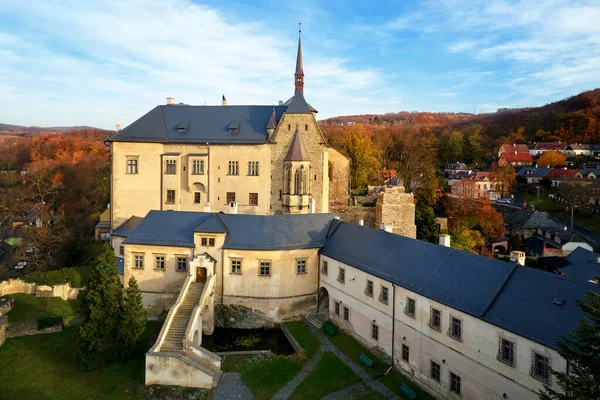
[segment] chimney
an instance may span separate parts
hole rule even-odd
[[[451,247],[451,236],[447,234],[441,234],[439,237],[439,245],[442,246],[447,247]]]
[[[358,225],[363,226],[364,226],[364,221],[365,220],[361,219],[358,221]]]
[[[206,203],[204,206],[204,212],[210,213],[211,211],[210,203]]]
[[[391,224],[380,224],[380,229],[390,233],[393,233],[393,225]]]
[[[229,205],[229,214],[237,214],[238,212],[238,204],[235,202],[230,202]]]
[[[226,106],[227,104],[227,100],[224,94],[222,94],[222,103],[221,101],[222,106]]]
[[[116,133],[118,133],[121,129],[121,125],[119,124],[117,124],[115,125],[116,129]]]
[[[284,102],[281,100],[279,100],[278,103],[279,106],[283,106]]]
[[[524,266],[525,264],[525,253],[521,251],[511,251],[510,254],[510,261],[512,262],[516,262],[521,265]]]
[[[166,100],[166,104],[169,105],[174,105],[175,103],[175,101],[173,97],[167,97]]]

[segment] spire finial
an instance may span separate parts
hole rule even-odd
[[[299,21],[299,35],[298,48],[296,64],[295,77],[295,91],[299,90],[303,93],[304,80],[303,63],[302,57],[301,36],[301,27],[302,23]]]
[[[302,33],[301,28],[302,23],[300,20],[298,24],[299,26],[299,37],[301,37],[301,31]]]

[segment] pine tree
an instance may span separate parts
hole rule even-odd
[[[577,400],[600,399],[600,292],[589,292],[585,300],[577,303],[588,319],[581,320],[577,328],[570,334],[572,338],[562,338],[558,345],[558,352],[568,362],[568,373],[553,371],[557,383],[563,393],[558,392],[548,387],[539,395],[542,400]]]
[[[93,370],[115,360],[118,353],[118,330],[122,305],[122,285],[119,279],[113,250],[110,246],[106,245],[103,251],[98,257],[90,273],[90,277],[87,289],[82,296],[83,315],[86,319],[79,329],[78,346],[76,355],[78,367],[83,370]]]
[[[416,206],[415,215],[415,221],[417,229],[417,239],[434,243],[437,243],[439,235],[439,226],[434,213],[433,207],[426,205],[422,202],[418,202]]]
[[[128,283],[122,309],[121,321],[119,327],[119,347],[120,345],[119,357],[121,361],[125,361],[131,358],[138,347],[140,338],[144,330],[146,322],[146,313],[143,307],[141,292],[134,277],[131,277]]]

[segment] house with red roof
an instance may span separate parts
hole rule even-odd
[[[547,179],[551,181],[553,187],[558,187],[564,184],[568,184],[576,178],[577,170],[558,168],[554,168],[544,176],[544,179]]]
[[[502,152],[498,161],[498,165],[502,167],[509,164],[516,168],[527,166],[532,166],[534,161],[528,149],[526,152],[522,152],[517,151],[511,152]]]

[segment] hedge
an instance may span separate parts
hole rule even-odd
[[[42,330],[42,329],[59,325],[62,325],[63,321],[63,317],[59,316],[48,316],[46,317],[41,317],[36,320],[37,322],[37,326],[38,330]]]
[[[67,279],[69,279],[72,287],[80,287],[85,286],[89,277],[89,271],[90,267],[72,267],[52,271],[40,272],[35,272],[25,275],[22,279],[26,282],[52,286],[66,283]]]

